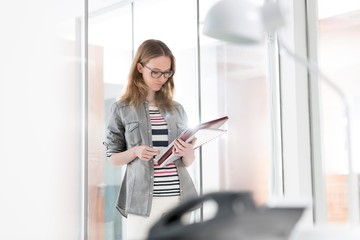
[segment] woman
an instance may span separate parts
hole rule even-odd
[[[175,58],[169,48],[162,41],[151,39],[143,42],[139,47],[131,65],[126,92],[112,106],[105,144],[107,148],[106,152],[112,165],[117,166],[127,165],[126,171],[118,197],[117,208],[123,216],[127,217],[127,239],[145,239],[149,229],[164,213],[184,200],[198,196],[191,178],[187,171],[186,167],[191,165],[195,159],[194,148],[195,141],[188,143],[176,138],[186,129],[187,116],[181,104],[173,101],[175,64]],[[176,139],[173,151],[179,158],[161,169],[153,160],[154,156],[160,153],[159,148],[169,146],[167,145]]]

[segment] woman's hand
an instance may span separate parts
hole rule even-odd
[[[172,152],[177,156],[179,156],[183,157],[182,160],[185,166],[190,166],[195,159],[194,149],[195,141],[196,143],[196,138],[195,138],[190,142],[186,142],[179,138],[175,140],[174,145]]]
[[[137,157],[142,160],[147,161],[151,160],[154,156],[160,153],[160,150],[158,149],[147,146],[136,146],[132,148],[132,151],[135,156],[133,157]]]
[[[160,150],[158,149],[147,146],[136,146],[123,152],[115,153],[113,153],[110,157],[110,162],[112,166],[117,167],[125,165],[129,163],[135,159],[137,157],[142,160],[147,161],[151,160],[153,156],[159,154]]]

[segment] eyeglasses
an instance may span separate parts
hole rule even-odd
[[[172,70],[167,71],[163,72],[159,71],[160,70],[155,70],[150,68],[144,64],[140,64],[144,67],[151,71],[151,77],[155,78],[159,78],[163,75],[165,78],[169,78],[173,76],[174,75],[174,71]]]

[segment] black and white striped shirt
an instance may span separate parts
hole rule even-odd
[[[174,163],[172,162],[162,168],[158,165],[154,163],[154,183],[153,196],[159,197],[164,196],[176,196],[180,195],[180,190],[179,179],[176,167]],[[150,118],[152,129],[152,141],[154,147],[167,147],[169,143],[168,140],[168,131],[167,124],[165,120],[157,107],[149,107]]]

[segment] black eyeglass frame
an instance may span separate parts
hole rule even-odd
[[[161,78],[159,77],[164,76],[165,78],[169,78],[173,76],[175,72],[172,70],[167,71],[163,72],[158,70],[155,70],[147,66],[146,64],[140,63],[142,66],[149,70],[150,70],[151,74],[151,77],[156,78]]]

